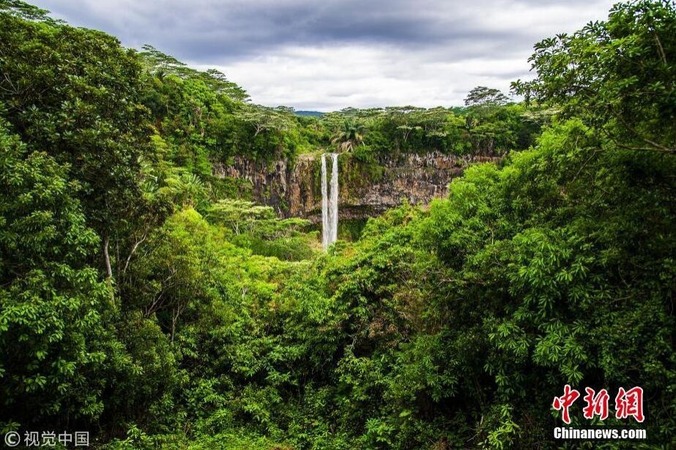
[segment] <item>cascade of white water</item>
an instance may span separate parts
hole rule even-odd
[[[331,230],[330,243],[337,241],[338,225],[338,196],[339,192],[338,181],[338,153],[332,153],[332,172],[330,184],[330,193],[329,214],[331,221]]]
[[[321,185],[322,207],[322,244],[325,251],[329,245],[329,231],[330,227],[329,222],[328,195],[327,190],[327,177],[326,154],[321,154]]]
[[[321,159],[321,184],[322,206],[322,244],[324,249],[327,249],[331,244],[337,240],[338,220],[338,154],[331,153],[332,161],[330,188],[327,184],[327,171],[326,154],[322,154]]]

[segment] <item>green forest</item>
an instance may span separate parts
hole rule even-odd
[[[256,106],[244,89],[216,70],[199,71],[149,45],[137,50],[123,47],[118,39],[100,31],[74,27],[21,0],[0,0],[0,432],[88,430],[93,449],[427,449],[481,448],[512,449],[589,448],[665,449],[676,447],[676,356],[674,352],[676,269],[676,3],[671,0],[636,0],[615,4],[604,21],[592,22],[572,34],[557,34],[533,45],[533,79],[512,82],[512,96],[482,85],[468,93],[463,106],[430,108],[399,106],[298,116],[292,108]],[[214,176],[214,163],[228,165],[238,156],[261,162],[334,152],[360,169],[362,183],[377,178],[385,156],[432,153],[485,156],[499,161],[473,164],[450,183],[448,196],[425,206],[402,203],[323,251],[319,229],[306,219],[280,216],[270,206],[254,203],[251,185],[242,179]],[[570,427],[645,430],[644,440],[555,440],[553,430],[566,424],[553,403],[568,384],[582,393],[570,410]],[[615,417],[617,392],[642,387],[644,421]],[[609,392],[611,412],[606,419],[583,417],[585,387]]]

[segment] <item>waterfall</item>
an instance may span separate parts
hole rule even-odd
[[[330,184],[330,191],[329,214],[331,222],[330,228],[331,232],[329,245],[337,240],[338,224],[338,153],[332,153],[332,172]]]
[[[329,217],[327,187],[327,174],[326,155],[322,153],[321,160],[321,185],[322,207],[322,244],[324,249],[327,249],[329,244],[328,240],[329,234]]]
[[[337,240],[338,218],[338,153],[331,153],[332,163],[330,185],[330,191],[327,185],[327,171],[326,154],[322,154],[321,159],[321,184],[322,206],[322,240],[323,248],[327,249],[331,244]]]

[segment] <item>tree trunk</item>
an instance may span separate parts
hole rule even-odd
[[[104,239],[104,247],[103,247],[105,262],[106,266],[107,276],[108,279],[112,279],[112,268],[110,260],[109,251],[109,238],[107,235]]]

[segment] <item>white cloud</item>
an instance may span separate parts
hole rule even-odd
[[[293,106],[297,109],[335,110],[350,106],[367,107],[413,104],[417,106],[460,105],[468,91],[479,84],[507,91],[511,80],[530,77],[527,59],[535,42],[557,33],[575,31],[589,21],[605,18],[614,0],[475,0],[471,2],[447,0],[325,0],[321,2],[306,0],[172,0],[141,2],[132,0],[34,0],[40,6],[54,11],[55,15],[77,25],[101,29],[117,36],[125,45],[138,48],[146,42],[196,67],[216,67],[248,91],[256,104]]]
[[[317,47],[290,47],[278,50],[273,54],[218,67],[233,81],[247,88],[254,102],[269,105],[290,105],[298,109],[315,109],[326,111],[341,109],[348,106],[369,107],[408,105],[427,107],[460,105],[469,90],[478,85],[487,85],[508,91],[510,81],[515,79],[514,75],[528,75],[528,64],[525,59],[469,59],[452,62],[430,59],[424,55],[410,55],[408,51],[387,46],[336,45]],[[199,66],[205,70],[209,66]]]

